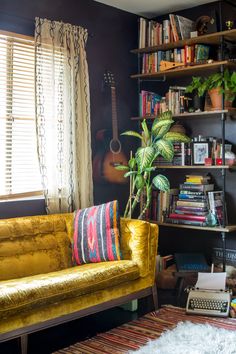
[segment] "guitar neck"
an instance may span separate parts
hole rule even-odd
[[[118,131],[117,114],[116,96],[116,88],[113,86],[111,86],[111,94],[112,112],[112,132],[113,138],[114,140],[118,140]]]

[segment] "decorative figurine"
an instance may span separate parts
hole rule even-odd
[[[233,23],[234,25],[233,21],[228,20],[228,21],[225,22],[227,29],[230,30],[233,28]]]

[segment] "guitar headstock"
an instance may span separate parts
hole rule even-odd
[[[104,80],[105,84],[109,86],[110,87],[115,87],[115,81],[113,73],[109,71],[106,71],[104,74]]]

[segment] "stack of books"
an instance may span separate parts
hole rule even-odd
[[[208,182],[211,177],[199,175],[186,175],[186,179],[184,183],[180,184],[180,188],[178,198],[174,212],[170,213],[166,220],[167,223],[183,224],[199,226],[207,226],[207,219],[209,212],[209,206],[208,195],[207,193],[214,190],[214,184]]]

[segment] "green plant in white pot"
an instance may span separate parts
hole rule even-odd
[[[124,213],[124,217],[131,217],[139,204],[142,194],[145,193],[146,199],[138,218],[141,219],[144,217],[146,211],[151,204],[153,188],[163,191],[168,191],[170,187],[167,177],[162,174],[157,173],[157,168],[155,165],[155,161],[158,156],[161,156],[168,161],[172,161],[174,154],[173,142],[189,142],[190,140],[185,134],[176,132],[170,132],[169,129],[173,123],[171,110],[163,113],[153,121],[151,128],[149,130],[145,120],[141,122],[142,134],[134,131],[127,131],[122,134],[140,139],[141,145],[137,150],[134,156],[128,162],[128,166],[120,165],[115,167],[118,169],[127,171],[124,176],[130,178],[131,191]]]

